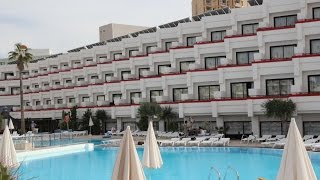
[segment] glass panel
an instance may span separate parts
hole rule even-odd
[[[274,20],[274,26],[277,27],[282,27],[286,26],[286,17],[275,17]]]
[[[129,57],[132,57],[133,56],[133,52],[139,51],[137,50],[129,50]]]
[[[169,67],[171,67],[171,65],[169,64],[167,65],[159,65],[158,68],[158,74],[160,75],[165,73],[165,69]]]
[[[320,54],[320,40],[312,40],[310,41],[311,47],[311,54]]]
[[[206,100],[210,99],[210,87],[208,86],[199,86],[199,100]]]
[[[243,122],[225,122],[224,125],[226,129],[226,134],[231,135],[238,135],[243,134],[244,130],[243,126]]]
[[[230,85],[232,86],[232,98],[242,98],[246,96],[246,84],[244,83],[238,83]]]
[[[82,102],[89,102],[90,100],[90,98],[88,97],[82,97]]]
[[[193,46],[196,42],[196,37],[187,37],[187,46]]]
[[[156,46],[147,46],[146,49],[146,54],[152,53],[151,52],[151,48]]]
[[[320,17],[320,8],[313,8],[313,18],[315,19],[319,19]]]
[[[130,126],[130,130],[133,131],[135,131],[137,128],[137,126],[135,122],[123,122],[123,127],[124,129],[128,127],[126,126]]]
[[[188,61],[184,62],[180,62],[180,72],[184,72],[189,70],[189,66],[190,64],[194,64],[196,62],[192,61]]]
[[[262,135],[280,135],[281,133],[281,122],[260,122],[261,134]]]
[[[57,104],[62,104],[63,102],[63,100],[61,99],[57,99]]]
[[[236,57],[237,55],[237,64],[248,64],[249,62],[249,54],[246,52],[237,52]]]
[[[226,34],[226,31],[214,31],[216,32],[211,32],[211,40],[214,41],[218,41],[223,40]]]
[[[287,19],[287,26],[291,26],[295,25],[295,24],[297,20],[297,16],[288,16]]]
[[[121,73],[121,77],[123,81],[124,79],[124,75],[127,74],[128,74],[128,75],[132,73],[129,71],[122,71]]]
[[[249,60],[248,58],[250,64],[253,60],[254,62],[254,54],[258,52],[259,51],[252,51],[254,52],[249,52],[249,58],[248,56]]]
[[[216,64],[217,58],[213,57],[206,57],[205,60],[205,68],[208,69],[216,68],[217,66],[217,62]]]
[[[253,25],[249,24],[247,25],[242,25],[242,34],[253,34],[254,33],[253,30]]]
[[[280,93],[280,88],[279,81],[277,80],[267,80],[267,95],[279,95]]]
[[[114,75],[112,74],[105,74],[105,81],[109,80],[108,79],[108,77],[112,77]]]
[[[217,86],[210,86],[210,99],[213,99],[214,97],[214,92],[220,91],[220,86],[216,85]]]
[[[98,76],[91,76],[91,79],[98,79]]]
[[[181,99],[181,94],[187,94],[188,93],[188,89],[187,88],[179,89],[181,88],[177,89],[173,89],[173,100],[176,101],[180,101]]]
[[[132,103],[134,103],[134,98],[140,98],[141,96],[141,92],[132,92],[134,93],[130,93],[131,98],[130,96],[131,102]]]
[[[259,28],[259,24],[257,23],[255,24],[253,24],[253,33],[257,33],[257,29]]]
[[[281,46],[279,47],[271,47],[271,57],[270,58],[272,59],[283,58],[283,47]]]
[[[69,103],[74,103],[75,102],[75,98],[69,98]]]
[[[312,75],[314,76],[309,76],[309,91],[312,92],[320,92],[320,75]]]
[[[103,95],[98,95],[97,97],[97,101],[105,101],[105,96]]]
[[[150,92],[150,101],[152,102],[156,102],[156,97],[158,96],[162,96],[163,95],[163,91],[161,90],[153,90],[151,91]]]
[[[165,50],[168,51],[169,51],[169,50],[172,46],[172,42],[165,42]]]
[[[285,80],[280,80],[280,91],[281,89],[280,94],[283,95],[290,94],[291,92],[291,85],[293,85],[293,81],[292,79],[289,79]]]
[[[290,57],[294,56],[294,47],[296,46],[291,45],[293,46],[284,46],[284,58],[292,58]]]
[[[320,134],[320,121],[316,121],[312,122],[304,122],[303,125],[303,129],[304,135],[316,135]]]

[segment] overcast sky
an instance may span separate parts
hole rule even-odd
[[[85,45],[91,44],[99,41],[99,26],[111,23],[116,23],[147,26],[154,26],[191,16],[191,0],[29,0],[25,1],[21,0],[2,0],[0,7],[0,58],[7,57],[7,53],[12,50],[15,43],[20,42],[27,45],[31,48],[49,48],[54,53],[66,52],[68,50]]]

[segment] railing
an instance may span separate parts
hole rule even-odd
[[[240,176],[237,170],[230,166],[229,165],[227,169],[223,180],[226,180],[226,178],[230,169],[232,171],[234,172],[236,176],[236,180],[240,180]]]
[[[215,172],[218,178],[218,180],[221,180],[221,173],[213,166],[212,165],[211,170],[213,170]],[[212,173],[210,171],[208,178],[208,180],[210,180],[211,176]]]

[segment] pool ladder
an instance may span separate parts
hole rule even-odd
[[[238,171],[234,168],[230,166],[229,165],[227,169],[224,177],[223,180],[226,180],[227,174],[228,176],[228,172],[230,172],[230,169],[236,176],[236,180],[240,180],[240,176]],[[218,178],[218,180],[221,180],[221,174],[217,168],[213,166],[209,169],[211,170],[215,172],[215,173]],[[212,173],[210,171],[208,178],[208,180],[210,180],[211,176]]]

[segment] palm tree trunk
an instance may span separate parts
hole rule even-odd
[[[24,134],[25,134],[25,126],[24,111],[23,96],[23,86],[22,75],[22,71],[19,71],[20,88],[20,105],[21,111],[20,109],[21,115],[21,133]]]

